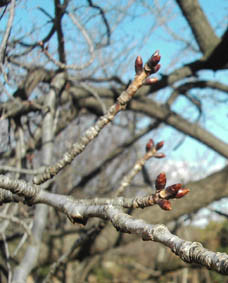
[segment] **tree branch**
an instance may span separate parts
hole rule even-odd
[[[200,243],[185,241],[170,233],[168,229],[163,225],[151,225],[140,219],[136,219],[121,211],[121,207],[133,207],[133,208],[150,206],[156,203],[159,203],[159,198],[163,199],[163,196],[168,197],[165,192],[169,195],[170,191],[169,187],[156,192],[155,194],[148,197],[133,199],[118,198],[114,199],[74,200],[71,198],[63,195],[59,195],[40,190],[39,186],[26,184],[24,181],[14,180],[4,176],[0,176],[0,186],[15,193],[25,196],[30,203],[44,203],[54,207],[66,214],[73,223],[75,222],[85,224],[88,218],[94,217],[98,217],[105,220],[109,220],[117,230],[125,233],[138,234],[143,240],[159,242],[168,247],[185,262],[192,263],[198,263],[222,274],[228,274],[228,255],[224,253],[217,253],[209,251],[203,247]]]
[[[6,29],[0,46],[0,64],[2,65],[4,62],[5,53],[7,44],[10,34],[13,22],[14,16],[14,12],[15,8],[16,0],[12,0],[11,3],[10,9],[10,13]],[[5,1],[1,4],[7,5],[9,2],[9,0],[7,4]]]
[[[98,136],[98,135],[105,126],[111,122],[118,113],[126,108],[127,104],[132,98],[135,94],[138,89],[143,85],[148,77],[153,73],[157,72],[161,65],[157,65],[160,60],[160,56],[157,50],[142,68],[142,59],[137,56],[136,63],[137,66],[136,71],[136,75],[133,81],[129,86],[126,91],[123,91],[119,97],[116,103],[110,107],[105,115],[100,117],[94,126],[90,127],[85,133],[79,140],[78,142],[74,144],[70,150],[64,154],[61,160],[60,160],[54,165],[46,169],[44,174],[33,178],[33,182],[36,184],[40,184],[52,178],[60,172],[63,168],[71,163],[77,155],[79,155],[94,138]],[[152,83],[157,80],[152,79]]]
[[[32,242],[28,246],[26,250],[25,254],[19,265],[15,269],[13,276],[13,282],[25,282],[28,275],[37,263],[38,258],[41,244],[43,232],[47,223],[48,207],[43,205],[37,205],[36,207],[33,225],[32,232]],[[50,109],[45,115],[43,120],[42,135],[43,148],[42,149],[42,161],[45,166],[50,164],[52,159],[53,150],[54,134],[54,121],[57,95],[58,95],[65,81],[64,74],[58,73],[51,83],[51,88],[49,93],[45,98],[45,105]],[[14,191],[20,189],[16,180],[13,185]],[[34,189],[37,193],[40,189],[35,187],[31,188],[31,195],[35,194],[34,193]],[[22,182],[22,186],[24,187],[26,183]]]
[[[219,40],[219,39],[216,35],[203,11],[200,6],[198,2],[198,0],[176,0],[176,1],[180,8],[183,14],[188,22],[194,36],[199,46],[202,53],[204,54],[213,48],[218,44]]]

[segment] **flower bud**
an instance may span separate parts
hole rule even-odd
[[[148,61],[148,65],[151,69],[157,65],[160,60],[161,57],[158,50],[156,51],[155,52]]]
[[[166,191],[173,194],[174,195],[176,195],[178,191],[182,188],[182,184],[173,184],[175,185],[168,186],[166,189]]]
[[[189,193],[190,190],[187,188],[183,188],[179,189],[175,197],[177,198],[181,198],[185,196],[185,195]]]
[[[159,174],[156,179],[155,184],[156,190],[161,190],[165,188],[166,182],[166,174],[163,172]]]
[[[143,62],[141,56],[137,56],[137,57],[135,61],[135,69],[136,75],[139,75],[143,70]]]
[[[156,150],[160,150],[164,145],[164,141],[161,141],[157,143],[156,146]]]
[[[149,140],[146,145],[146,152],[150,151],[153,147],[154,146],[154,142],[153,139],[149,139]]]
[[[152,68],[151,69],[151,74],[158,72],[161,67],[161,66],[162,65],[158,64]]]
[[[164,210],[167,210],[168,211],[172,209],[171,204],[168,200],[164,199],[162,199],[158,201],[158,205]]]

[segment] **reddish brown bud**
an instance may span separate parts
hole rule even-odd
[[[155,52],[148,61],[148,65],[151,69],[156,66],[159,62],[161,58],[161,57],[158,50],[156,51]]]
[[[143,70],[143,62],[141,56],[137,56],[137,57],[135,61],[135,69],[136,75],[139,75]]]
[[[151,72],[149,73],[153,74],[157,72],[158,72],[161,67],[161,65],[159,64],[155,66],[156,67],[151,68]]]
[[[161,190],[165,188],[166,182],[166,174],[163,172],[159,174],[156,179],[155,184],[156,190]]]
[[[168,211],[172,209],[171,204],[168,200],[164,199],[162,199],[158,201],[158,205],[164,210],[167,210]]]
[[[178,184],[174,184],[169,187],[172,189],[172,191],[177,192],[182,188],[182,184],[180,183],[176,183]]]
[[[158,82],[158,78],[148,78],[144,81],[144,85],[151,85],[157,82]]]
[[[164,141],[161,141],[157,143],[156,146],[156,150],[160,150],[164,145]]]
[[[182,184],[175,184],[170,186],[169,186],[165,189],[166,191],[167,196],[172,197],[176,197],[176,195],[181,188],[182,188]]]
[[[153,147],[154,146],[154,142],[153,139],[149,139],[149,140],[146,145],[146,152],[150,151]]]
[[[158,152],[153,156],[156,158],[161,159],[159,158],[164,158],[167,156],[163,153]]]
[[[187,188],[183,188],[179,189],[175,197],[177,198],[181,198],[185,196],[185,195],[189,193],[190,190]]]

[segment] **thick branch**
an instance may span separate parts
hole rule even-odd
[[[130,105],[130,109],[132,110],[141,112],[153,118],[159,119],[165,123],[190,136],[206,145],[218,153],[227,158],[228,156],[228,146],[226,143],[219,139],[211,133],[204,129],[199,125],[195,123],[191,123],[176,113],[171,111],[164,106],[160,105],[156,102],[146,98],[143,98],[137,101],[133,100]]]
[[[13,191],[18,190],[17,192],[25,195],[32,192],[33,196],[30,200],[33,203],[45,203],[58,209],[66,214],[70,218],[72,222],[76,222],[85,224],[90,217],[99,217],[99,218],[111,221],[114,227],[119,231],[126,233],[137,234],[141,236],[143,240],[150,240],[162,243],[168,247],[185,262],[192,263],[198,263],[223,274],[228,274],[228,254],[215,253],[207,250],[199,243],[185,241],[170,233],[164,225],[151,225],[139,219],[135,219],[120,210],[120,207],[145,207],[158,201],[156,198],[162,197],[163,193],[158,191],[152,198],[144,198],[132,200],[123,198],[119,198],[107,200],[98,199],[90,200],[74,200],[71,198],[66,196],[53,194],[38,189],[38,187],[34,185],[28,190],[24,181],[13,181],[4,176],[0,176],[0,186]],[[167,186],[167,193],[171,192],[170,191]],[[186,207],[186,202],[182,201],[184,204]]]
[[[37,205],[36,207],[33,225],[32,232],[33,237],[33,241],[29,244],[27,248],[24,256],[22,260],[15,270],[13,277],[13,282],[25,282],[28,275],[31,271],[36,265],[38,258],[42,240],[43,232],[47,223],[48,207],[43,205]],[[56,103],[57,96],[62,88],[65,81],[64,74],[60,73],[52,80],[50,92],[48,94],[45,98],[45,104],[49,109],[45,116],[43,120],[42,135],[43,148],[42,149],[42,160],[44,165],[48,165],[51,163],[53,151],[54,123]],[[35,187],[31,187],[30,193],[31,197],[39,192],[39,188]],[[16,190],[20,190],[20,186],[16,185]]]
[[[226,143],[219,139],[211,133],[204,129],[198,124],[189,122],[188,120],[183,118],[178,114],[174,112],[169,110],[165,105],[161,105],[158,103],[148,98],[143,98],[144,92],[148,92],[148,88],[147,90],[142,89],[139,93],[140,98],[136,97],[136,98],[132,100],[127,109],[134,111],[143,113],[152,118],[154,118],[167,124],[201,142],[225,157],[228,157],[228,146]],[[96,101],[92,98],[86,98],[85,99],[86,95],[83,90],[78,90],[76,94],[76,90],[72,89],[71,92],[77,100],[79,107],[88,107],[96,113],[100,113],[100,107]],[[103,95],[106,99],[106,103],[109,105],[112,101],[113,92],[109,90],[100,88],[99,93],[102,98]],[[106,97],[110,97],[109,99]]]
[[[65,46],[64,41],[64,36],[62,28],[62,18],[64,14],[64,11],[59,0],[55,0],[55,25],[57,33],[58,43],[58,49],[59,61],[64,64],[66,64]],[[64,8],[66,8],[65,6]]]
[[[200,6],[198,2],[198,0],[176,0],[176,1],[189,24],[202,53],[204,54],[210,50],[219,42],[219,38],[217,37],[208,20],[206,16]]]
[[[122,232],[134,234],[138,234],[144,240],[148,240],[162,243],[168,247],[178,256],[185,262],[192,263],[198,263],[208,268],[216,271],[223,274],[228,274],[228,255],[224,253],[216,253],[208,250],[203,247],[201,243],[195,242],[184,241],[177,236],[170,233],[167,227],[163,225],[151,225],[147,223],[142,220],[136,219],[110,206],[108,206],[106,211],[108,215],[108,218],[116,228],[117,230]]]

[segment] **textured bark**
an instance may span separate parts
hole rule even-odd
[[[57,209],[67,215],[70,220],[74,223],[86,224],[88,219],[92,217],[98,217],[102,219],[109,220],[116,229],[121,232],[139,235],[144,241],[153,241],[161,243],[169,248],[184,261],[190,263],[198,263],[222,274],[228,274],[228,255],[224,253],[217,253],[207,250],[199,242],[194,242],[186,241],[174,235],[163,225],[159,224],[155,225],[149,224],[143,220],[135,218],[122,211],[121,207],[138,208],[153,205],[157,202],[156,199],[162,197],[163,201],[162,190],[155,193],[157,194],[151,195],[153,199],[143,197],[134,199],[121,198],[111,199],[98,199],[76,200],[70,197],[46,192],[40,189],[39,186],[28,184],[22,181],[13,180],[7,177],[0,175],[0,186],[6,189],[19,194],[29,201],[30,204],[39,203],[44,203]],[[34,236],[36,245],[30,245],[27,251],[29,251],[14,275],[14,282],[24,282],[27,275],[28,270],[33,264],[38,255],[40,239],[42,235],[42,227],[45,222],[46,217],[44,207],[38,206],[40,219],[40,223],[36,223],[35,228],[36,232]],[[204,191],[203,197],[207,200],[206,196]],[[185,204],[185,212],[189,212],[188,211]],[[168,187],[163,191],[169,191]],[[214,187],[213,181],[210,185]],[[191,200],[196,203],[196,199]],[[42,216],[41,212],[45,213]],[[193,203],[189,201],[190,205]],[[227,171],[226,178],[227,180]]]

